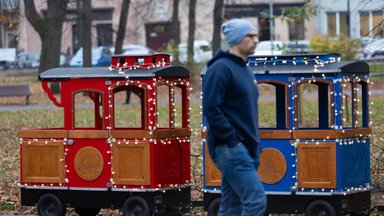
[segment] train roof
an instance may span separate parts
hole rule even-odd
[[[321,65],[322,64],[316,65],[312,65],[308,64],[308,65],[303,64],[295,65],[286,65],[282,64],[278,65],[264,65],[260,64],[256,66],[251,66],[251,68],[255,74],[304,74],[327,73],[369,73],[369,66],[366,62],[362,61],[348,61],[344,62],[339,62],[329,63]]]
[[[247,63],[252,70],[254,74],[310,74],[339,73],[369,73],[369,66],[366,62],[362,61],[340,61],[340,55],[332,53],[330,54],[306,54],[284,55],[280,55],[272,56],[274,55],[264,56],[249,56]],[[206,67],[201,72],[202,76],[206,73]]]
[[[143,79],[155,77],[190,77],[190,72],[186,68],[179,66],[161,66],[163,67],[158,67],[146,69],[111,69],[107,67],[100,67],[78,68],[56,68],[50,69],[39,74],[39,80],[64,80],[68,79],[91,78],[121,79],[124,80],[128,78],[138,79],[142,78]]]

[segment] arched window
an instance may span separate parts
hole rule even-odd
[[[353,89],[353,83],[349,81],[346,81],[341,84],[342,100],[341,112],[342,114],[342,124],[343,128],[352,128],[353,126],[354,117],[353,110],[354,110],[353,105],[353,101],[355,97]]]
[[[361,81],[357,83],[357,101],[358,109],[357,107],[358,122],[357,127],[369,127],[369,121],[370,123],[369,114],[369,86],[367,81]]]
[[[174,85],[174,90],[173,97],[174,97],[172,106],[173,106],[174,126],[172,127],[177,128],[186,128],[189,126],[188,117],[189,119],[188,112],[189,107],[188,94],[188,87],[185,85]]]
[[[288,120],[289,111],[288,110],[288,88],[286,84],[281,82],[275,81],[262,81],[258,83],[259,93],[258,107],[259,111],[259,128],[283,129],[287,129],[289,127]]]
[[[342,126],[345,128],[356,128],[369,127],[369,116],[368,85],[367,81],[361,80],[362,81],[357,81],[351,78],[347,78],[341,83],[342,93]]]
[[[309,128],[328,129],[334,126],[333,97],[333,86],[330,81],[324,80],[308,79],[296,84],[294,93],[295,103],[295,115],[294,119],[295,127],[302,129]]]
[[[168,85],[162,84],[157,86],[156,93],[156,99],[157,111],[156,115],[157,123],[157,128],[169,128],[171,127],[170,114],[170,88]]]
[[[186,85],[180,84],[176,84],[170,82],[166,84],[161,83],[157,86],[156,91],[156,96],[157,114],[156,112],[157,120],[157,128],[186,128],[189,126],[188,117],[188,110],[189,106],[188,95],[188,89]]]
[[[99,92],[90,90],[86,90],[82,91],[78,91],[73,94],[73,103],[74,109],[73,116],[73,129],[80,128],[85,128],[102,129],[104,128],[103,123],[104,116],[103,103],[103,94]]]
[[[135,85],[131,84],[129,85],[123,85],[118,87],[114,89],[114,97],[113,95],[114,101],[114,111],[113,109],[114,117],[114,128],[121,129],[121,128],[128,129],[145,129],[145,115],[146,115],[144,107],[145,102],[144,101],[145,93],[145,89]]]

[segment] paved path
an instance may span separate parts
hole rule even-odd
[[[61,109],[52,104],[32,104],[28,105],[0,105],[0,113],[1,111],[5,111],[30,110],[35,110],[54,109]],[[371,89],[371,95],[384,95],[384,89]],[[259,99],[259,100],[268,101],[272,101],[275,99],[270,95],[261,95]],[[192,103],[196,103],[200,102],[200,98],[192,98]],[[317,95],[313,94],[308,94],[307,97],[314,97]],[[82,104],[83,107],[91,106],[91,104]],[[119,105],[123,105],[125,104],[121,104]]]

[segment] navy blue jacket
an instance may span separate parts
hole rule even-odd
[[[259,145],[260,141],[258,131],[258,104],[257,106],[258,94],[257,83],[253,74],[246,64],[243,59],[228,52],[219,50],[214,58],[209,61],[206,74],[204,78],[203,95],[203,112],[207,122],[207,128],[208,132],[206,137],[209,148],[209,152],[212,158],[215,158],[214,147],[225,144],[231,147],[237,145],[240,141],[246,146],[252,158],[258,159],[259,153]]]

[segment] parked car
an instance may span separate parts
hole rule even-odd
[[[35,68],[39,67],[40,63],[40,54],[38,53],[24,52],[17,54],[17,67],[20,68]]]
[[[64,66],[67,62],[67,56],[65,54],[61,53],[60,56],[60,61],[59,62],[60,66]]]
[[[365,46],[362,51],[362,58],[365,60],[384,60],[384,38],[382,38],[373,41],[365,45]]]
[[[39,67],[40,63],[40,54],[36,53],[27,53],[24,63],[24,67],[27,68],[35,68]]]
[[[285,43],[284,52],[286,54],[306,54],[313,51],[310,46],[310,41],[306,40],[293,40]]]
[[[130,44],[126,45],[123,45],[122,49],[122,53],[121,55],[145,55],[152,54],[155,52],[154,51],[147,47],[142,45],[134,44]],[[99,60],[99,62],[98,66],[107,66],[111,65],[111,56],[114,55],[120,55],[115,53],[115,49],[113,46],[110,53],[104,52],[102,56]]]
[[[0,69],[14,68],[16,64],[17,58],[16,52],[16,48],[0,48]]]
[[[106,61],[106,59],[112,55],[111,47],[103,46],[99,46],[95,47],[92,47],[91,51],[92,55],[91,64],[93,66],[103,66],[107,64],[105,61]],[[72,58],[70,61],[69,66],[74,67],[82,67],[83,65],[83,48],[81,47]]]
[[[153,54],[154,52],[153,50],[145,46],[136,44],[131,44],[127,45],[124,45],[123,48],[123,55],[140,55]],[[114,52],[114,49],[113,50]]]
[[[282,41],[260,41],[257,45],[254,55],[260,56],[261,55],[278,55],[283,54],[283,50],[284,42]]]
[[[100,46],[96,47],[92,47],[92,66],[110,66],[111,62],[111,56],[114,55],[114,47],[104,46]],[[152,54],[153,50],[145,46],[141,45],[134,44],[130,44],[128,45],[123,45],[123,55],[135,55]],[[76,53],[71,60],[69,65],[73,67],[79,67],[83,66],[83,60],[82,62],[83,56],[83,48],[80,48]]]
[[[212,52],[209,41],[204,40],[195,40],[194,43],[194,59],[193,57],[194,63],[202,63],[206,62],[210,59],[212,58]],[[188,50],[188,46],[186,43],[182,43],[178,45],[179,55],[179,60],[182,64],[187,62],[188,55],[187,54]]]

